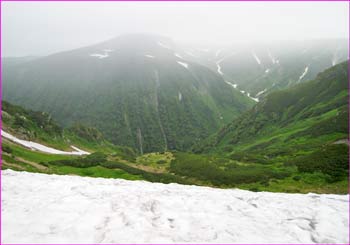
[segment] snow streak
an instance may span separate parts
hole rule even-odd
[[[51,154],[68,155],[87,155],[91,153],[82,150],[74,146],[71,146],[75,151],[68,152],[55,149],[41,144],[30,141],[18,139],[18,138],[8,133],[3,130],[1,130],[1,136],[11,141],[30,149],[36,151],[38,151]]]
[[[309,67],[307,67],[309,66],[305,67],[304,71],[300,77],[299,76],[298,82],[299,82],[304,78],[308,71]]]

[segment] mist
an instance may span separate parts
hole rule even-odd
[[[350,5],[346,2],[205,2],[46,2],[2,2],[2,56],[40,56],[93,44],[121,35],[140,32],[157,34],[167,36],[178,42],[214,45],[227,45],[237,42],[262,42],[282,40],[302,40],[319,39],[348,38],[349,26],[348,22],[349,16],[348,10]]]

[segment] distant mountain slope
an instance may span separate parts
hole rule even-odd
[[[41,58],[38,56],[26,56],[22,57],[2,57],[2,65],[5,66],[10,66],[19,64],[35,60],[36,59]]]
[[[338,140],[348,138],[348,62],[344,62],[319,74],[315,80],[303,83],[288,89],[274,92],[270,94],[250,110],[226,126],[218,133],[199,146],[195,147],[195,151],[199,152],[214,151],[225,152],[235,159],[240,160],[258,162],[285,161],[317,151],[327,145],[334,143]]]
[[[253,97],[261,99],[270,92],[292,86],[315,78],[319,72],[346,60],[348,55],[348,41],[345,39],[331,39],[329,40],[289,41],[270,42],[255,44],[236,44],[225,48],[219,47],[197,48],[192,46],[185,49],[184,57],[209,67],[214,71],[223,76],[224,79],[235,86],[241,91]]]
[[[51,141],[57,138],[61,138],[63,133],[62,128],[53,121],[49,114],[37,111],[27,110],[19,106],[14,105],[6,101],[2,101],[2,129],[11,133],[14,133],[21,138],[25,140],[34,140]]]
[[[195,142],[206,137],[234,118],[254,104],[252,100],[227,84],[220,76],[206,67],[182,58],[176,53],[178,49],[172,41],[163,37],[142,34],[122,36],[103,43],[79,49],[48,56],[14,66],[4,70],[3,81],[3,95],[6,100],[32,109],[48,112],[62,125],[68,126],[78,122],[98,128],[104,136],[116,144],[131,146],[142,152],[159,151],[169,149],[186,149]]]

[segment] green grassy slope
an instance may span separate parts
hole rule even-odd
[[[71,145],[75,145],[82,149],[92,152],[101,151],[101,152],[112,153],[134,158],[136,155],[132,149],[127,147],[117,146],[107,141],[97,129],[91,127],[87,127],[81,124],[74,124],[72,127],[63,129],[55,122],[49,114],[42,112],[27,110],[19,106],[11,104],[6,101],[2,101],[2,126],[3,130],[16,136],[21,139],[33,141],[61,150],[69,150]]]
[[[301,84],[289,89],[273,92],[249,111],[223,128],[215,135],[202,144],[194,148],[196,152],[216,151],[238,157],[240,152],[245,152],[246,159],[249,152],[260,157],[262,161],[269,161],[286,156],[302,155],[313,151],[317,149],[322,145],[333,142],[339,139],[347,138],[348,134],[348,88],[347,61],[319,74],[315,80]]]
[[[120,178],[130,180],[145,180],[155,182],[171,183],[173,182],[185,184],[194,183],[186,180],[179,176],[175,176],[167,172],[167,170],[159,172],[154,167],[158,164],[163,167],[167,161],[167,166],[172,158],[171,153],[146,155],[137,157],[135,153],[131,148],[114,145],[103,138],[102,134],[96,129],[77,124],[70,128],[64,129],[60,128],[51,118],[48,114],[24,109],[3,101],[3,129],[8,132],[22,139],[29,140],[49,146],[58,149],[67,150],[72,143],[79,148],[87,150],[92,154],[85,156],[56,155],[31,150],[16,144],[5,138],[2,139],[2,169],[10,169],[21,171],[37,172],[51,174],[65,174],[95,177],[114,178]],[[152,165],[152,168],[147,168],[148,163]]]
[[[330,191],[347,193],[348,157],[348,78],[348,62],[344,62],[319,74],[316,79],[293,87],[289,89],[273,92],[249,111],[223,128],[216,134],[212,136],[205,141],[193,147],[193,152],[212,155],[219,155],[232,161],[243,162],[247,164],[257,164],[274,168],[281,168],[289,173],[289,177],[282,180],[262,183],[244,183],[240,188],[280,191]]]

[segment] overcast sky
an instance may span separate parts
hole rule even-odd
[[[347,2],[2,2],[2,56],[9,56],[45,55],[97,43],[125,33],[147,32],[169,36],[176,41],[223,44],[238,41],[287,40],[334,38],[348,38],[349,7]]]

